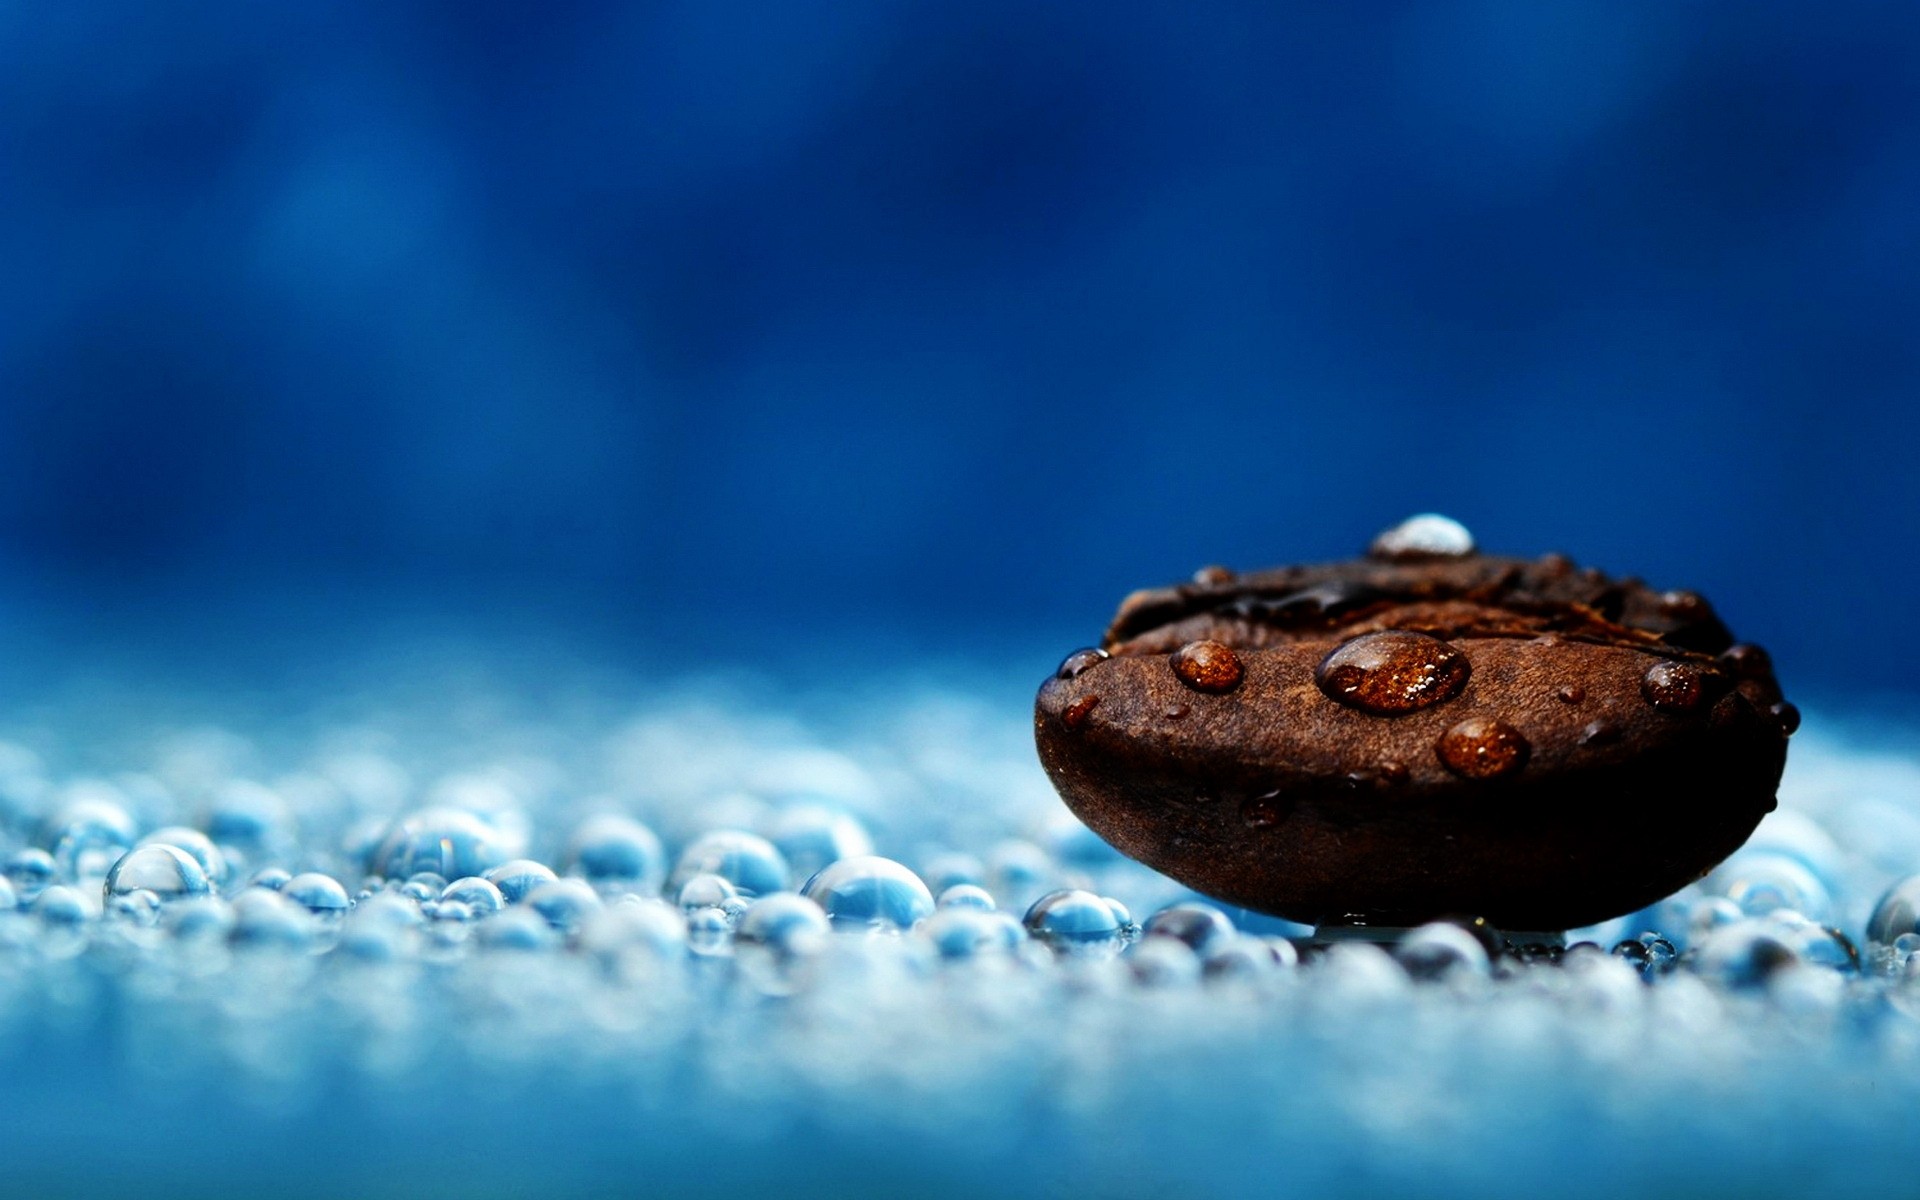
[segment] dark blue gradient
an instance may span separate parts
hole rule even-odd
[[[965,644],[1092,637],[1121,593],[1217,561],[1244,566],[1347,553],[1409,510],[1448,511],[1497,550],[1548,551],[1711,594],[1735,626],[1772,646],[1787,681],[1835,693],[1917,690],[1915,655],[1895,638],[1920,590],[1920,423],[1914,402],[1920,310],[1920,10],[1901,4],[1030,5],[735,5],[685,4],[22,4],[0,23],[0,596],[98,614],[308,606],[343,616],[346,597],[399,597],[446,614],[585,610],[642,632],[664,618],[706,634],[842,633],[858,620]]]

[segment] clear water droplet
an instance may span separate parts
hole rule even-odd
[[[713,874],[699,874],[689,879],[678,889],[677,902],[683,911],[719,906],[738,896],[738,892],[730,882],[721,876]]]
[[[835,806],[807,803],[794,805],[781,811],[772,824],[769,838],[785,859],[793,877],[805,877],[840,859],[873,854],[874,844],[866,829],[857,818]]]
[[[1423,709],[1456,696],[1466,684],[1472,671],[1466,655],[1449,643],[1426,634],[1393,630],[1361,635],[1338,646],[1316,668],[1315,679],[1322,692],[1340,704],[1376,715],[1397,716]]]
[[[1725,691],[1725,678],[1716,671],[1699,663],[1664,660],[1651,665],[1642,677],[1641,692],[1645,701],[1658,710],[1678,714],[1689,714],[1704,710]]]
[[[994,911],[997,906],[991,894],[985,889],[975,884],[961,883],[948,887],[941,891],[937,899],[937,908],[969,908],[985,911]]]
[[[1186,686],[1196,691],[1211,694],[1221,694],[1232,691],[1240,685],[1244,677],[1244,667],[1238,655],[1229,647],[1216,641],[1202,640],[1189,643],[1172,654],[1169,661],[1175,675]]]
[[[307,872],[292,877],[280,890],[279,894],[322,919],[338,919],[351,907],[351,902],[343,885],[330,876],[317,872]],[[436,890],[429,895],[438,895]]]
[[[1118,953],[1123,943],[1123,926],[1105,900],[1092,892],[1079,889],[1060,889],[1040,898],[1028,910],[1023,923],[1030,936],[1062,955],[1074,957],[1107,957]]]
[[[816,953],[823,945],[833,926],[826,912],[810,898],[793,893],[774,893],[753,901],[737,923],[736,940],[742,945],[763,948],[783,957]]]
[[[1212,905],[1196,902],[1182,902],[1163,908],[1149,917],[1142,929],[1143,938],[1170,937],[1179,940],[1204,957],[1215,945],[1237,936],[1237,931],[1228,915]]]
[[[1066,656],[1058,666],[1054,677],[1059,680],[1071,680],[1109,658],[1108,651],[1090,647],[1077,650]]]
[[[1410,517],[1377,535],[1369,547],[1369,556],[1384,559],[1409,559],[1463,557],[1473,554],[1476,547],[1470,531],[1459,522],[1438,513],[1421,513]]]
[[[1077,730],[1082,726],[1100,702],[1099,695],[1089,694],[1076,698],[1062,712],[1061,718],[1064,725],[1070,730]]]
[[[1394,957],[1412,978],[1427,980],[1443,979],[1458,973],[1483,976],[1490,972],[1491,962],[1486,948],[1473,933],[1452,922],[1433,922],[1408,931],[1393,948]]]
[[[464,905],[474,916],[485,916],[502,910],[507,902],[503,893],[496,885],[482,877],[470,876],[449,882],[438,897],[442,903],[458,903]]]
[[[469,812],[453,808],[437,807],[419,810],[396,820],[375,850],[368,870],[390,879],[404,879],[428,870],[448,879],[482,874],[507,859],[506,840],[493,825]]]
[[[535,888],[556,879],[556,873],[544,864],[528,859],[514,859],[480,873],[485,880],[495,885],[509,905],[518,904]]]
[[[700,874],[713,874],[724,878],[742,895],[750,898],[786,889],[789,885],[790,873],[788,863],[772,843],[758,835],[738,830],[719,830],[702,835],[684,849],[676,862],[668,884],[669,893],[675,895],[687,881]]]
[[[208,894],[211,886],[208,877],[197,861],[185,851],[171,845],[153,844],[132,849],[118,860],[107,873],[104,884],[104,896],[110,898],[139,890],[150,892],[161,901],[185,899]]]
[[[160,844],[173,846],[184,851],[194,858],[211,883],[217,886],[224,884],[228,877],[228,868],[225,857],[209,837],[197,830],[183,826],[168,826],[154,831],[139,839],[137,846]]]
[[[933,896],[917,875],[898,862],[878,856],[862,856],[833,863],[812,877],[801,892],[821,907],[836,928],[866,928],[881,924],[907,929],[934,912]]]
[[[571,932],[578,928],[586,916],[602,908],[604,902],[590,884],[581,879],[563,878],[537,886],[525,896],[525,906],[537,913],[558,931]]]
[[[59,869],[47,851],[36,848],[27,848],[16,852],[7,859],[5,874],[21,903],[29,904],[57,879]]]
[[[1530,745],[1524,736],[1511,726],[1490,718],[1476,717],[1460,722],[1443,734],[1436,746],[1436,753],[1442,764],[1456,775],[1473,780],[1490,780],[1512,775],[1524,767],[1530,756]]]
[[[644,824],[624,814],[606,813],[587,818],[572,833],[565,862],[587,880],[598,884],[626,887],[636,891],[652,892],[658,889],[666,872],[666,855],[659,838]]]

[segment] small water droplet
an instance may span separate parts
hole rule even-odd
[[[1437,513],[1423,513],[1412,516],[1378,535],[1371,544],[1368,552],[1371,557],[1389,559],[1404,559],[1462,557],[1474,554],[1475,540],[1463,524]]]
[[[1109,654],[1104,650],[1097,648],[1085,648],[1075,651],[1062,660],[1055,673],[1055,678],[1061,680],[1071,680],[1093,666],[1109,658]]]
[[[1621,737],[1621,731],[1618,725],[1607,721],[1593,721],[1586,725],[1578,736],[1577,741],[1580,746],[1604,746],[1617,743]]]
[[[1738,643],[1719,654],[1719,662],[1737,678],[1746,679],[1771,677],[1773,671],[1770,654],[1761,647],[1750,643]]]
[[[1239,658],[1232,649],[1218,642],[1203,640],[1187,644],[1171,656],[1170,663],[1175,674],[1185,685],[1197,691],[1215,694],[1229,692],[1240,685],[1245,672]]]
[[[1062,721],[1069,730],[1080,728],[1100,701],[1099,695],[1088,694],[1071,702],[1062,713]]]
[[[1062,955],[1077,957],[1106,957],[1118,952],[1122,944],[1122,925],[1111,906],[1097,894],[1079,889],[1062,889],[1043,896],[1030,907],[1023,922],[1030,935]]]
[[[528,859],[515,859],[485,872],[483,878],[497,887],[508,904],[518,904],[533,888],[557,878],[554,872],[544,864]]]
[[[1461,722],[1445,733],[1437,743],[1436,752],[1443,765],[1456,774],[1468,779],[1487,780],[1512,774],[1524,766],[1530,754],[1530,744],[1516,729],[1498,720],[1476,717]]]
[[[1164,719],[1173,721],[1183,720],[1191,711],[1188,705],[1177,702],[1167,705],[1163,712]]]
[[[1248,828],[1260,829],[1273,827],[1281,822],[1285,815],[1284,807],[1279,802],[1277,793],[1268,793],[1243,802],[1241,809],[1241,819]]]
[[[1650,666],[1642,678],[1641,691],[1644,699],[1656,709],[1677,714],[1695,713],[1706,707],[1724,691],[1724,677],[1712,669],[1692,662],[1664,660]]]
[[[1774,719],[1782,734],[1789,736],[1799,728],[1801,721],[1801,713],[1793,703],[1783,701],[1769,706],[1767,711]]]
[[[1233,583],[1237,577],[1235,572],[1228,568],[1218,565],[1206,565],[1194,572],[1193,583],[1204,586],[1223,586]]]
[[[280,894],[319,917],[336,917],[346,912],[351,904],[344,887],[330,876],[315,871],[294,876],[280,889]]]
[[[666,867],[665,852],[658,837],[647,826],[621,813],[603,813],[588,818],[577,827],[571,837],[566,862],[581,875],[594,883],[623,885],[639,892],[651,892],[658,888]]]
[[[105,878],[104,897],[109,898],[145,890],[164,901],[207,895],[210,890],[209,880],[197,861],[185,851],[171,845],[153,844],[131,850],[114,863]]]
[[[1579,705],[1585,700],[1586,694],[1585,689],[1579,685],[1564,685],[1556,690],[1555,695],[1560,702],[1572,705]]]
[[[1341,704],[1377,715],[1391,716],[1414,712],[1453,697],[1466,685],[1471,669],[1466,655],[1443,640],[1425,634],[1393,630],[1362,635],[1345,642],[1326,657],[1316,669],[1315,680],[1324,694]]]
[[[785,859],[769,841],[754,834],[737,830],[719,830],[702,835],[683,850],[668,881],[669,893],[676,895],[685,884],[697,875],[710,874],[722,877],[742,895],[750,898],[784,890],[788,887],[789,867]]]

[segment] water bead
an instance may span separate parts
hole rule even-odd
[[[1774,923],[1758,918],[1749,918],[1713,929],[1687,961],[1696,973],[1725,987],[1739,989],[1759,987],[1779,973],[1800,964],[1803,958],[1793,944],[1793,939]]]
[[[1064,658],[1056,670],[1054,678],[1062,681],[1074,679],[1086,671],[1109,657],[1106,651],[1096,648],[1086,648],[1072,652]]]
[[[950,852],[933,856],[926,861],[921,874],[928,886],[938,894],[960,885],[983,885],[987,878],[987,868],[980,858],[966,853]]]
[[[1004,915],[975,908],[955,907],[940,909],[922,925],[922,932],[942,959],[953,961],[973,959],[984,953],[1007,953],[1012,947],[1006,935],[1007,922],[998,918]]]
[[[803,954],[818,950],[833,927],[828,915],[813,899],[794,893],[774,893],[753,901],[737,924],[736,940],[741,944],[761,947],[783,955]]]
[[[971,883],[958,883],[944,889],[938,895],[936,905],[939,909],[954,908],[967,908],[991,912],[997,907],[991,894],[983,888]]]
[[[344,887],[330,876],[314,871],[293,876],[280,890],[279,894],[319,917],[336,919],[352,905]]]
[[[1236,930],[1230,918],[1215,906],[1198,902],[1182,902],[1163,908],[1148,918],[1141,931],[1143,938],[1170,937],[1180,941],[1204,958],[1216,944],[1236,937]]]
[[[556,929],[566,932],[574,931],[589,914],[603,907],[603,901],[590,885],[579,879],[559,879],[536,887],[525,896],[524,903]]]
[[[272,950],[303,950],[311,944],[316,930],[316,920],[308,910],[276,892],[260,888],[247,888],[232,900],[234,922],[229,934],[229,941],[236,946]]]
[[[1315,670],[1315,681],[1323,693],[1342,705],[1379,716],[1401,716],[1438,704],[1460,693],[1472,671],[1467,655],[1441,639],[1422,633],[1391,630],[1360,635],[1341,644],[1324,658]]]
[[[561,936],[540,913],[524,907],[512,907],[476,925],[474,935],[479,944],[489,950],[520,953],[546,951],[557,946]]]
[[[162,903],[161,898],[154,893],[145,889],[135,889],[107,895],[105,915],[112,918],[144,926],[155,925]]]
[[[677,894],[677,902],[683,911],[712,907],[720,907],[725,901],[738,898],[738,892],[729,881],[719,875],[701,874],[688,879],[680,888]]]
[[[898,862],[880,856],[862,856],[833,862],[809,879],[801,893],[819,905],[837,929],[861,929],[877,925],[907,928],[930,915],[935,908],[932,895],[916,874]]]
[[[733,885],[740,894],[751,897],[783,890],[790,884],[788,863],[770,841],[755,834],[737,830],[721,830],[704,834],[688,845],[677,859],[667,886],[673,895],[690,879],[699,874],[719,875]]]
[[[475,913],[471,905],[455,900],[436,901],[430,916],[435,921],[467,922],[474,919]]]
[[[501,890],[491,882],[482,877],[471,876],[451,881],[440,893],[439,900],[443,903],[457,903],[463,905],[475,916],[489,915],[504,908],[507,902]]]
[[[720,957],[732,952],[733,920],[717,906],[695,910],[686,914],[687,941],[689,950],[699,957]]]
[[[1419,513],[1376,535],[1367,550],[1370,557],[1390,560],[1403,559],[1465,557],[1474,553],[1475,543],[1470,531],[1458,521],[1437,513]]]
[[[1176,937],[1149,938],[1133,948],[1126,956],[1127,966],[1135,982],[1144,988],[1169,989],[1191,986],[1200,980],[1202,973],[1202,961],[1193,948]]]
[[[1748,916],[1761,916],[1780,910],[1792,911],[1817,920],[1824,920],[1830,915],[1833,905],[1831,893],[1816,873],[1798,858],[1762,850],[1740,853],[1716,870],[1707,883],[1709,888],[1722,894]]]
[[[1479,937],[1458,925],[1448,922],[1433,922],[1409,931],[1394,945],[1393,956],[1412,978],[1426,980],[1442,979],[1455,974],[1484,975],[1490,971],[1490,958]]]
[[[1488,718],[1474,717],[1456,724],[1445,733],[1436,745],[1436,756],[1449,771],[1468,780],[1485,781],[1514,775],[1525,766],[1530,756],[1530,744],[1520,732],[1504,722]]]
[[[1212,941],[1202,961],[1202,976],[1209,981],[1231,981],[1256,982],[1270,978],[1283,969],[1296,966],[1299,960],[1298,951],[1291,942],[1283,938],[1265,938],[1243,935]]]
[[[1123,941],[1123,927],[1108,903],[1096,894],[1081,889],[1060,889],[1043,896],[1030,907],[1023,922],[1030,936],[1057,952],[1069,956],[1100,957],[1117,953]]]
[[[399,894],[417,903],[425,903],[436,898],[439,889],[434,885],[416,878],[400,884],[394,888]]]
[[[104,883],[104,895],[108,898],[137,891],[151,892],[158,900],[169,901],[207,895],[211,889],[209,879],[197,860],[183,850],[171,845],[151,844],[133,849],[116,861],[107,873]]]
[[[683,913],[659,900],[637,899],[614,903],[586,915],[577,932],[580,947],[609,966],[633,965],[642,961],[655,964],[679,960],[687,951],[687,924]]]
[[[796,877],[804,877],[839,859],[869,855],[874,852],[874,843],[864,825],[854,816],[834,806],[818,803],[793,804],[780,811],[771,824],[770,839],[786,860],[790,870]]]
[[[449,878],[482,874],[508,859],[507,845],[499,830],[478,816],[460,809],[436,807],[419,810],[396,820],[374,852],[368,869],[389,879],[405,879],[425,870]]]
[[[1244,668],[1238,656],[1230,647],[1216,641],[1202,640],[1184,645],[1169,658],[1170,665],[1176,677],[1189,688],[1202,693],[1219,694],[1230,692],[1239,686],[1244,677]]]
[[[558,878],[552,869],[541,863],[526,859],[514,859],[484,872],[483,878],[496,886],[508,904],[517,904],[534,888]]]
[[[233,927],[235,918],[230,903],[215,896],[210,895],[181,900],[165,907],[161,915],[161,925],[176,941],[199,942],[224,939]]]
[[[135,846],[169,845],[184,851],[194,858],[212,885],[219,886],[227,881],[228,867],[224,856],[212,840],[204,833],[186,826],[168,826],[154,831],[140,838]]]
[[[651,892],[658,889],[666,871],[665,851],[657,835],[639,821],[621,814],[601,814],[586,819],[575,830],[570,840],[566,861],[573,869],[592,882],[624,885],[639,891]]]
[[[93,914],[85,895],[76,888],[61,884],[54,884],[41,891],[33,903],[33,913],[45,923],[61,926],[77,926],[88,920]]]
[[[249,886],[275,891],[282,890],[293,877],[292,873],[282,867],[265,867],[255,872],[249,879]]]
[[[79,881],[99,880],[136,840],[137,830],[133,819],[118,802],[119,793],[108,784],[81,784],[69,789],[69,797],[43,827],[43,844],[49,849],[62,876]]]
[[[21,903],[30,903],[58,878],[58,869],[49,852],[38,848],[28,848],[17,851],[7,859],[4,873]]]

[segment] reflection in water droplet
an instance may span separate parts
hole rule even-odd
[[[880,924],[907,928],[933,913],[935,905],[931,894],[919,877],[900,863],[878,856],[862,856],[841,860],[821,870],[806,883],[801,893],[821,907],[836,928],[864,929]]]
[[[1617,724],[1602,720],[1596,720],[1585,725],[1576,739],[1579,745],[1589,747],[1598,747],[1614,744],[1620,741],[1623,732]]]
[[[737,938],[741,944],[765,948],[783,956],[810,953],[820,948],[831,929],[830,919],[817,903],[803,896],[792,893],[776,893],[753,901],[739,920]]]
[[[957,907],[993,911],[997,906],[991,894],[984,888],[977,885],[964,883],[951,886],[941,891],[937,899],[937,908]]]
[[[1087,718],[1099,703],[1101,699],[1096,695],[1089,694],[1078,698],[1066,707],[1062,714],[1062,721],[1068,729],[1077,729],[1082,726]]]
[[[425,870],[450,878],[481,874],[506,859],[503,837],[495,827],[479,817],[459,809],[438,807],[419,810],[397,820],[375,850],[368,869],[389,879],[405,879]]]
[[[482,916],[500,911],[507,904],[503,893],[492,883],[481,877],[467,877],[450,882],[441,893],[439,899],[442,903],[458,903],[466,906],[473,915]]]
[[[484,872],[483,878],[496,886],[508,904],[517,904],[534,888],[558,878],[554,872],[544,864],[529,859],[514,859]]]
[[[57,867],[49,853],[36,847],[18,851],[7,860],[4,874],[15,890],[18,901],[29,904],[46,888],[52,884],[57,874]]]
[[[1390,559],[1410,559],[1440,557],[1463,557],[1475,552],[1474,538],[1463,524],[1437,513],[1421,513],[1408,518],[1397,525],[1379,534],[1370,545],[1368,553],[1372,557]]]
[[[771,840],[786,860],[794,878],[809,876],[830,863],[845,858],[871,854],[874,850],[872,839],[860,821],[849,813],[835,806],[818,803],[795,804],[782,811],[771,826]]]
[[[1098,648],[1083,648],[1068,655],[1060,664],[1055,673],[1055,679],[1068,680],[1075,678],[1094,665],[1106,660],[1109,656],[1106,651]]]
[[[1193,582],[1201,586],[1214,587],[1223,586],[1233,583],[1237,577],[1235,571],[1220,565],[1208,565],[1200,568],[1193,574]]]
[[[1166,706],[1163,712],[1163,717],[1168,720],[1175,721],[1184,719],[1190,712],[1189,706],[1183,703],[1176,702]]]
[[[602,908],[603,900],[584,879],[564,878],[539,885],[526,895],[524,903],[557,930],[568,932],[575,930],[588,915]]]
[[[168,845],[155,844],[136,848],[119,859],[107,873],[103,894],[109,898],[137,891],[147,891],[163,901],[189,898],[209,894],[209,880],[197,861],[184,850]]]
[[[1278,799],[1277,793],[1270,793],[1247,800],[1241,807],[1241,819],[1248,828],[1268,828],[1279,824],[1285,816],[1285,811]]]
[[[1556,699],[1563,703],[1571,705],[1577,705],[1583,702],[1586,696],[1585,689],[1578,685],[1565,685],[1558,688],[1555,693]]]
[[[1679,714],[1694,713],[1704,708],[1723,691],[1723,678],[1715,671],[1696,663],[1680,661],[1659,661],[1649,667],[1642,679],[1641,690],[1644,699],[1656,709]]]
[[[1398,715],[1414,712],[1453,697],[1466,685],[1471,666],[1465,654],[1441,639],[1407,631],[1385,631],[1357,636],[1338,647],[1321,662],[1315,672],[1316,683],[1328,697],[1344,705],[1378,715]]]
[[[1416,979],[1438,980],[1460,972],[1485,976],[1490,971],[1490,960],[1486,949],[1474,934],[1452,922],[1433,922],[1408,931],[1395,946],[1392,954],[1410,976]]]
[[[1103,957],[1117,953],[1121,947],[1123,927],[1110,905],[1095,893],[1078,889],[1062,889],[1047,894],[1036,901],[1027,912],[1023,924],[1031,936],[1061,954],[1072,956]]]
[[[765,838],[740,830],[716,830],[700,836],[685,848],[677,860],[668,883],[669,895],[677,895],[681,887],[696,875],[709,874],[721,876],[742,895],[751,898],[788,888],[789,868],[784,856]]]
[[[160,844],[173,846],[184,851],[194,858],[211,883],[218,885],[226,881],[228,869],[224,856],[210,838],[197,830],[182,826],[169,826],[150,833],[139,839],[137,846]]]
[[[1468,779],[1487,780],[1513,774],[1524,766],[1530,754],[1530,744],[1518,731],[1505,723],[1489,718],[1475,717],[1461,722],[1443,734],[1436,747],[1436,752],[1443,765],[1456,774]]]
[[[1218,642],[1203,640],[1187,644],[1173,654],[1170,659],[1172,669],[1181,682],[1197,691],[1216,694],[1228,692],[1239,686],[1244,674],[1242,662],[1232,649]]]
[[[1801,713],[1793,703],[1783,701],[1769,706],[1767,712],[1774,720],[1783,735],[1790,736],[1799,728],[1801,721]]]
[[[737,897],[738,893],[732,884],[722,877],[714,874],[699,874],[689,879],[678,889],[677,902],[683,911],[689,912],[700,908],[719,907],[726,901]]]
[[[624,814],[606,813],[587,818],[572,832],[566,862],[587,880],[650,893],[658,888],[666,869],[665,852],[657,835],[645,825]]]
[[[351,905],[343,886],[331,877],[316,871],[293,876],[281,890],[280,894],[318,916],[333,917],[344,913]]]
[[[1235,927],[1226,914],[1212,905],[1196,902],[1182,902],[1162,909],[1150,916],[1142,928],[1144,938],[1169,937],[1179,940],[1204,957],[1216,943],[1236,937]]]

